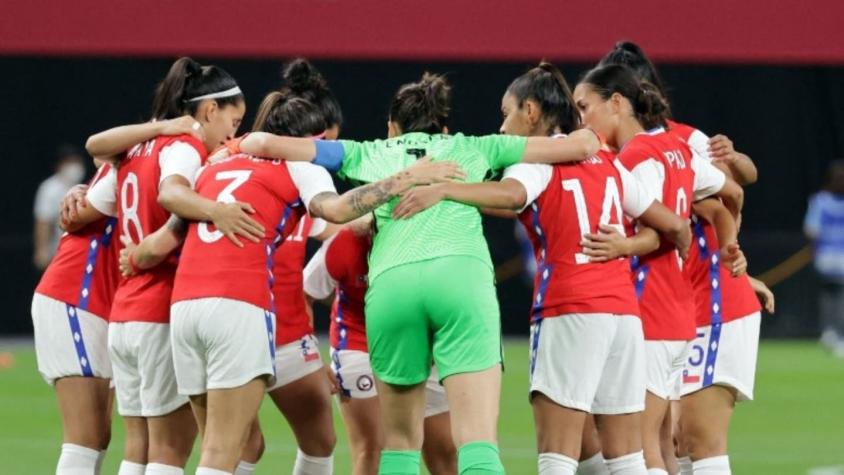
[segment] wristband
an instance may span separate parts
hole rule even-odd
[[[133,254],[131,251],[128,255],[128,260],[129,266],[135,275],[139,274],[143,272],[143,269],[139,268],[136,264],[133,258]]]
[[[315,140],[316,155],[312,161],[313,164],[321,166],[332,172],[336,172],[341,169],[345,153],[342,143],[334,141]]]

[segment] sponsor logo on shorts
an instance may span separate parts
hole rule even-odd
[[[372,378],[368,375],[363,375],[357,378],[356,384],[357,388],[361,391],[370,391],[373,387],[373,382]]]

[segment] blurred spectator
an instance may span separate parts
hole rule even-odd
[[[844,160],[836,160],[830,164],[828,172],[828,181],[825,187],[810,199],[803,229],[814,245],[814,266],[821,279],[821,286],[819,306],[820,311],[821,341],[838,355],[844,357]]]
[[[59,205],[65,194],[71,187],[79,183],[84,179],[86,171],[84,158],[77,148],[67,145],[63,145],[58,149],[56,166],[54,174],[41,183],[36,193],[34,207],[34,250],[33,263],[37,269],[42,270],[46,268],[55,253],[62,232],[59,226]]]

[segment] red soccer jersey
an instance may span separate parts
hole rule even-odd
[[[35,292],[87,311],[104,319],[108,319],[119,277],[117,262],[117,247],[114,242],[114,232],[117,221],[115,217],[106,217],[87,225],[74,233],[66,233],[61,237],[56,254],[40,280]],[[89,184],[93,186],[108,174],[109,165],[102,165]]]
[[[691,340],[695,336],[694,313],[694,301],[689,280],[682,272],[680,259],[673,245],[663,239],[658,250],[640,259],[633,259],[633,278],[642,313],[644,335],[647,340]],[[684,218],[689,218],[695,187],[695,172],[692,167],[692,152],[683,141],[661,129],[652,132],[638,134],[623,147],[618,156],[619,160],[658,195],[664,205]]]
[[[326,270],[337,283],[335,300],[332,306],[330,330],[330,343],[333,348],[363,351],[368,351],[365,327],[365,295],[368,288],[368,255],[372,244],[370,235],[357,235],[348,227],[339,232],[329,245],[325,257]]]
[[[305,215],[299,222],[295,230],[282,242],[275,252],[273,268],[274,278],[273,293],[276,306],[276,345],[280,346],[300,339],[306,335],[313,333],[309,315],[305,304],[302,272],[304,268],[308,236],[313,223],[311,218]]]
[[[684,264],[684,271],[691,282],[696,304],[696,325],[699,327],[729,322],[759,312],[761,307],[746,274],[734,278],[726,267],[720,264],[720,247],[714,227],[704,220],[697,218],[693,224],[694,238],[688,257]]]
[[[517,179],[526,187],[529,205],[519,215],[520,222],[524,225],[533,247],[537,263],[532,311],[532,320],[574,313],[607,313],[623,315],[639,315],[639,308],[630,276],[629,262],[624,258],[604,263],[590,263],[588,257],[582,253],[581,242],[585,234],[597,232],[598,224],[608,224],[622,229],[624,210],[638,217],[654,201],[630,173],[617,167],[614,155],[608,151],[601,151],[595,156],[582,162],[552,166],[532,165],[516,165],[505,172],[504,179]]]
[[[330,176],[320,167],[307,163],[291,163],[258,159],[242,153],[207,166],[197,179],[196,191],[204,197],[224,202],[238,201],[250,203],[256,211],[250,216],[263,225],[266,231],[263,241],[256,243],[241,238],[244,248],[237,247],[207,222],[191,223],[181,253],[173,291],[172,302],[207,297],[222,297],[248,303],[274,312],[272,288],[273,284],[273,254],[277,237],[284,239],[294,230],[305,210],[302,202],[308,203],[312,197],[324,191],[334,191]]]
[[[161,173],[162,152],[169,147],[190,147],[199,157],[201,164],[208,156],[203,144],[191,135],[177,136],[162,136],[138,145],[130,150],[118,170],[118,189],[119,193],[118,220],[123,234],[129,236],[136,244],[165,224],[170,214],[157,202]],[[128,278],[121,279],[114,299],[111,320],[115,322],[138,321],[160,323],[168,323],[171,296],[177,260],[174,255],[150,270]]]

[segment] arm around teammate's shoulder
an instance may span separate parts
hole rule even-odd
[[[597,134],[589,129],[580,129],[562,138],[538,137],[528,137],[522,161],[529,163],[557,163],[572,162],[584,160],[595,154],[600,150],[601,142]]]

